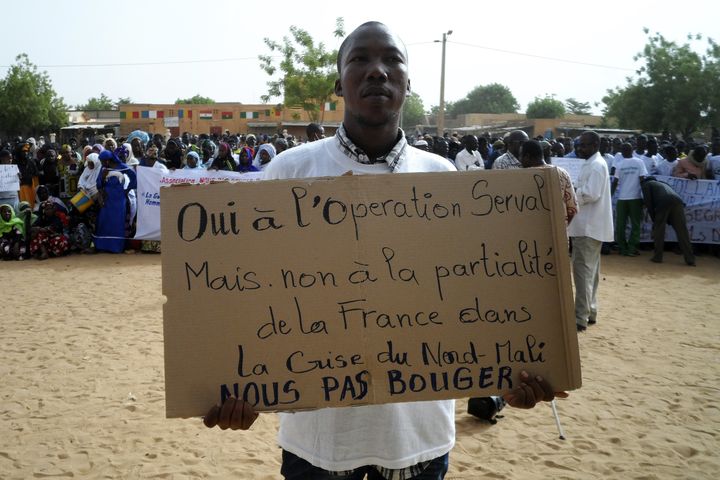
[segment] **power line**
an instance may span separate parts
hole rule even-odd
[[[257,57],[239,57],[237,58],[211,59],[185,60],[173,61],[144,62],[124,63],[92,64],[67,64],[45,65],[38,65],[39,68],[83,68],[106,67],[144,66],[169,65],[184,64],[210,63],[244,61],[249,60],[257,60]],[[10,65],[0,65],[0,68],[10,68]]]
[[[458,42],[453,42],[447,41],[450,43],[454,43],[471,47],[476,48],[522,56],[541,59],[573,64],[589,66],[601,68],[625,71],[635,71],[635,69],[598,64],[577,61],[546,56],[513,51],[491,47],[477,45]]]

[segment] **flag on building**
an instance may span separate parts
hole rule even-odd
[[[233,112],[229,111],[223,111],[225,112],[221,112],[221,118],[224,120],[228,120],[233,119]]]
[[[133,111],[132,114],[132,118],[134,119],[138,119],[139,117],[140,116],[138,111]]]
[[[199,118],[202,120],[212,120],[212,117],[213,119],[212,111],[207,110],[205,111],[201,110],[199,113]]]
[[[337,106],[337,103],[335,102],[325,102],[324,107],[324,111],[335,111]]]
[[[149,111],[141,111],[141,118],[149,118]]]
[[[157,111],[155,110],[151,110],[149,111],[148,112],[148,118],[153,119],[157,118]]]
[[[188,110],[187,112],[187,116],[190,120],[191,119],[193,118],[193,114],[192,110]]]
[[[271,110],[272,115],[275,116],[280,116],[281,112],[282,111],[278,108],[273,107]]]
[[[162,111],[157,111],[157,118],[164,118],[164,111],[160,110]]]
[[[178,109],[178,118],[182,119],[183,117],[184,119],[184,109]]]
[[[271,111],[268,109],[267,108],[264,112],[265,116],[269,116],[271,115]]]
[[[256,119],[259,118],[259,112],[241,112],[240,114],[240,118],[252,119]]]
[[[120,118],[121,120],[126,119],[127,112],[123,111],[121,111],[120,114]]]

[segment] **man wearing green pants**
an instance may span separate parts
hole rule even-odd
[[[648,174],[643,160],[633,155],[632,144],[624,143],[621,148],[622,158],[619,164],[615,169],[612,187],[613,195],[618,188],[618,193],[616,209],[616,221],[615,236],[621,255],[630,256],[639,256],[638,250],[643,204],[640,186],[640,177]],[[631,224],[629,239],[627,236],[626,227],[628,218]]]

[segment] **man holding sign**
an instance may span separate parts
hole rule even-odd
[[[379,174],[413,172],[438,172],[455,170],[446,159],[408,146],[399,124],[401,108],[410,88],[408,77],[406,50],[402,42],[384,24],[368,22],[355,29],[340,46],[337,64],[339,77],[335,85],[335,94],[344,98],[346,106],[344,121],[335,136],[291,149],[276,157],[264,172],[265,179],[284,179],[343,175],[348,172],[359,174]],[[279,443],[283,449],[282,474],[288,479],[323,478],[368,478],[442,479],[448,468],[448,454],[455,442],[454,400],[443,400],[361,406],[350,408],[329,408],[281,415]],[[204,418],[205,426],[235,429],[248,429],[257,417],[252,405],[230,396],[222,405],[214,406]],[[518,386],[504,397],[511,406],[530,409],[537,401],[551,401],[555,395],[548,382],[523,372]]]

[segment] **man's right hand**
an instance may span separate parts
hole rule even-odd
[[[207,428],[212,428],[218,426],[223,430],[230,429],[235,430],[239,429],[246,430],[250,428],[259,415],[249,403],[234,397],[228,397],[222,404],[213,406],[203,418],[203,422]]]

